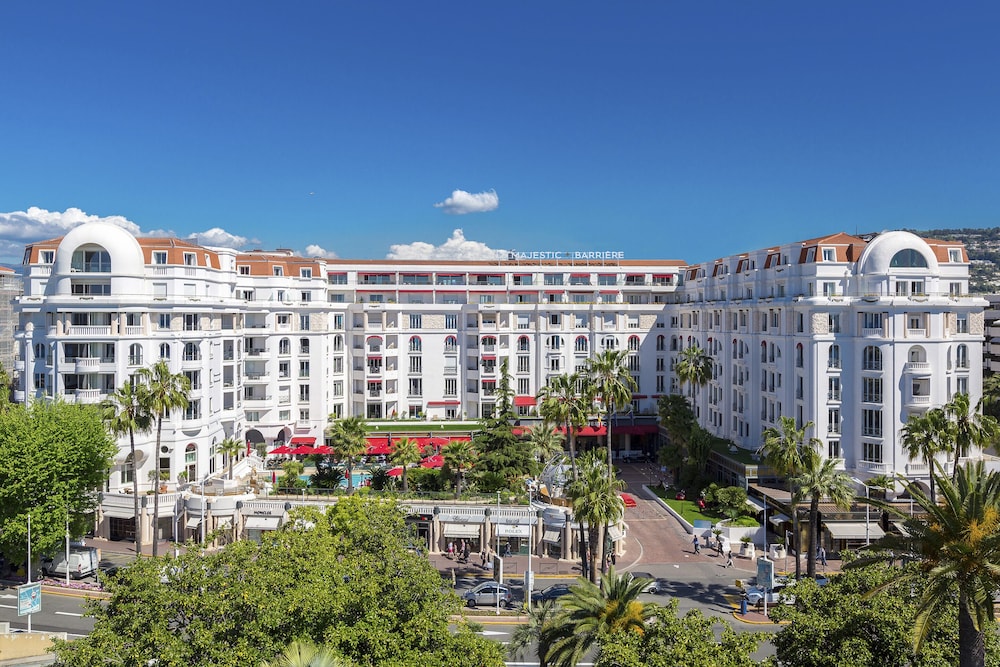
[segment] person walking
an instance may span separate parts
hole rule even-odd
[[[727,568],[734,567],[733,557],[731,549],[726,551],[727,560],[724,567]]]
[[[826,552],[824,546],[820,545],[817,552],[817,556],[820,563],[826,569],[827,563]]]
[[[696,555],[701,553],[700,541],[697,535],[694,535],[692,542],[694,550],[694,552]]]

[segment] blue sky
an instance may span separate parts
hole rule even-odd
[[[171,3],[13,2],[0,4],[4,49],[0,78],[6,99],[0,106],[0,262],[20,263],[24,243],[60,235],[84,219],[110,218],[134,230],[238,247],[286,248],[347,258],[474,256],[487,250],[624,250],[626,257],[695,261],[829,233],[1000,225],[1000,6],[995,3],[863,2],[455,2],[180,1]]]

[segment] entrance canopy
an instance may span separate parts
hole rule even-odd
[[[870,539],[873,540],[878,539],[884,536],[884,532],[878,523],[868,523],[866,532],[866,526],[865,522],[830,522],[824,524],[833,539],[858,540]]]

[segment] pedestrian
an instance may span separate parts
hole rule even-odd
[[[818,559],[821,564],[824,568],[827,566],[827,561],[825,548],[821,544],[818,548]]]
[[[740,607],[740,614],[745,616],[748,612],[749,595],[745,589],[741,592]]]
[[[694,548],[694,552],[696,555],[701,553],[700,541],[697,535],[694,535],[692,542]]]
[[[726,553],[727,560],[724,568],[734,567],[732,552],[731,550],[727,550]]]
[[[447,547],[447,554],[448,558],[454,558],[455,548],[454,541],[449,541]]]
[[[487,563],[487,550],[485,546],[481,551],[480,554],[481,562],[481,566],[485,568]]]
[[[722,537],[717,537],[717,542],[716,546],[717,548],[717,552],[720,557],[723,555],[723,542],[721,538]]]
[[[616,554],[614,550],[614,548],[612,548],[610,555],[611,566],[612,565],[616,565]]]
[[[463,562],[468,563],[469,558],[471,552],[469,543],[466,543],[463,550]]]

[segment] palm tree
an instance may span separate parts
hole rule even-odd
[[[938,463],[936,473],[942,503],[935,502],[914,482],[908,482],[906,489],[923,512],[917,517],[909,517],[889,504],[882,504],[885,510],[905,520],[906,535],[889,534],[878,543],[886,550],[856,562],[852,567],[861,567],[875,560],[899,557],[898,553],[907,553],[922,562],[917,571],[901,570],[894,582],[918,584],[920,588],[914,631],[914,648],[918,652],[933,621],[939,619],[944,606],[958,597],[959,651],[959,667],[982,667],[985,663],[985,632],[994,630],[994,594],[1000,586],[1000,472],[986,472],[982,461],[960,466],[952,480]]]
[[[685,384],[689,384],[692,389],[692,403],[694,403],[693,396],[693,390],[704,386],[713,378],[713,359],[699,346],[695,344],[684,349],[680,354],[675,369],[682,391]]]
[[[821,498],[828,498],[837,506],[845,510],[850,509],[855,496],[851,478],[843,472],[837,469],[837,460],[829,458],[823,459],[818,456],[810,456],[805,459],[803,468],[793,482],[798,487],[797,494],[799,500],[806,498],[810,500],[809,511],[807,564],[807,576],[814,579],[816,572],[815,558],[818,546],[819,524],[819,506]]]
[[[417,441],[407,437],[403,437],[395,442],[392,448],[389,459],[394,465],[398,465],[402,467],[402,490],[405,494],[408,490],[407,471],[409,466],[418,463],[421,459],[421,454],[419,444]]]
[[[332,446],[335,455],[343,461],[346,470],[347,488],[348,495],[354,492],[353,480],[353,470],[354,460],[364,454],[367,449],[367,426],[363,417],[356,416],[337,419],[329,428],[328,434],[332,441]]]
[[[1000,418],[1000,373],[995,372],[984,378],[980,405],[982,412],[995,418]]]
[[[461,489],[465,471],[473,465],[476,455],[471,442],[463,440],[456,440],[448,443],[442,450],[442,455],[446,464],[451,468],[456,471],[456,484],[455,499],[459,498],[461,493]]]
[[[245,446],[241,441],[233,437],[229,437],[224,440],[218,445],[217,449],[225,458],[228,465],[228,479],[233,480],[233,467],[240,452],[244,450]]]
[[[614,474],[612,455],[612,415],[617,411],[631,405],[632,396],[636,389],[636,383],[627,366],[627,351],[608,349],[587,360],[587,374],[594,390],[595,396],[600,399],[604,410],[607,430],[607,459],[609,480]]]
[[[310,642],[300,641],[292,641],[283,652],[272,661],[264,661],[260,667],[346,667],[349,663],[327,648],[323,647],[319,648]]]
[[[581,459],[580,478],[569,485],[568,495],[572,502],[573,511],[581,526],[586,523],[589,530],[590,556],[589,571],[591,582],[597,582],[597,563],[604,563],[604,553],[597,553],[604,544],[602,533],[606,526],[616,523],[622,518],[624,511],[624,504],[619,493],[625,486],[624,481],[610,477],[606,474],[606,465],[594,451]]]
[[[558,609],[554,600],[545,600],[528,609],[526,622],[519,625],[511,637],[508,647],[508,654],[515,660],[520,660],[525,654],[527,649],[534,644],[539,662],[539,667],[548,667],[547,657],[550,648],[546,642],[552,638],[553,625],[557,617]]]
[[[955,462],[953,470],[953,480],[957,475],[960,459],[968,457],[973,447],[984,448],[994,439],[1000,430],[996,419],[972,409],[969,396],[965,393],[959,393],[954,395],[951,401],[944,406],[945,413],[953,422],[954,448]]]
[[[135,433],[146,433],[152,428],[152,416],[146,408],[147,401],[144,395],[146,387],[141,384],[126,383],[110,395],[103,407],[103,417],[111,434],[118,437],[128,434],[130,446],[130,457],[132,468],[132,489],[134,505],[135,537],[136,556],[142,555],[141,519],[139,511],[138,464],[136,458]]]
[[[901,443],[910,460],[919,459],[926,463],[930,480],[930,496],[932,500],[936,499],[934,471],[934,462],[936,455],[949,451],[954,440],[953,432],[953,425],[942,408],[935,408],[920,416],[912,416],[908,419],[901,432]]]
[[[549,650],[539,659],[554,667],[574,667],[597,643],[601,637],[623,633],[644,634],[648,623],[656,616],[656,604],[644,603],[637,598],[651,581],[647,579],[635,578],[628,573],[618,574],[612,566],[606,577],[602,578],[600,585],[581,579],[561,601],[562,609],[551,624],[543,629],[538,647],[547,646]]]
[[[567,436],[556,432],[553,423],[548,420],[544,420],[531,431],[530,439],[535,459],[542,465],[556,457],[562,460],[564,450],[563,446]]]
[[[150,412],[156,419],[155,480],[158,485],[160,478],[160,452],[163,421],[174,411],[188,408],[188,393],[190,389],[190,380],[182,374],[171,373],[166,361],[161,359],[151,366],[139,370],[138,375],[146,387],[144,394],[145,402],[144,408]],[[159,493],[157,489],[154,498],[154,511],[153,515],[154,533],[152,548],[152,554],[155,558],[158,554],[159,500]]]
[[[564,425],[570,453],[571,465],[574,479],[578,478],[575,442],[576,431],[586,423],[590,399],[581,392],[582,378],[578,373],[562,375],[550,378],[545,386],[541,388],[538,394],[539,406],[539,414],[547,421]]]
[[[811,421],[806,423],[802,429],[797,428],[794,417],[780,416],[780,428],[770,427],[763,432],[763,444],[758,451],[766,463],[776,471],[779,476],[788,477],[792,493],[790,503],[794,534],[798,544],[799,536],[797,501],[797,495],[794,480],[808,465],[811,459],[819,456],[817,448],[822,444],[820,440],[814,437],[806,439],[806,433],[815,425]],[[796,556],[796,576],[800,575],[800,559]]]

